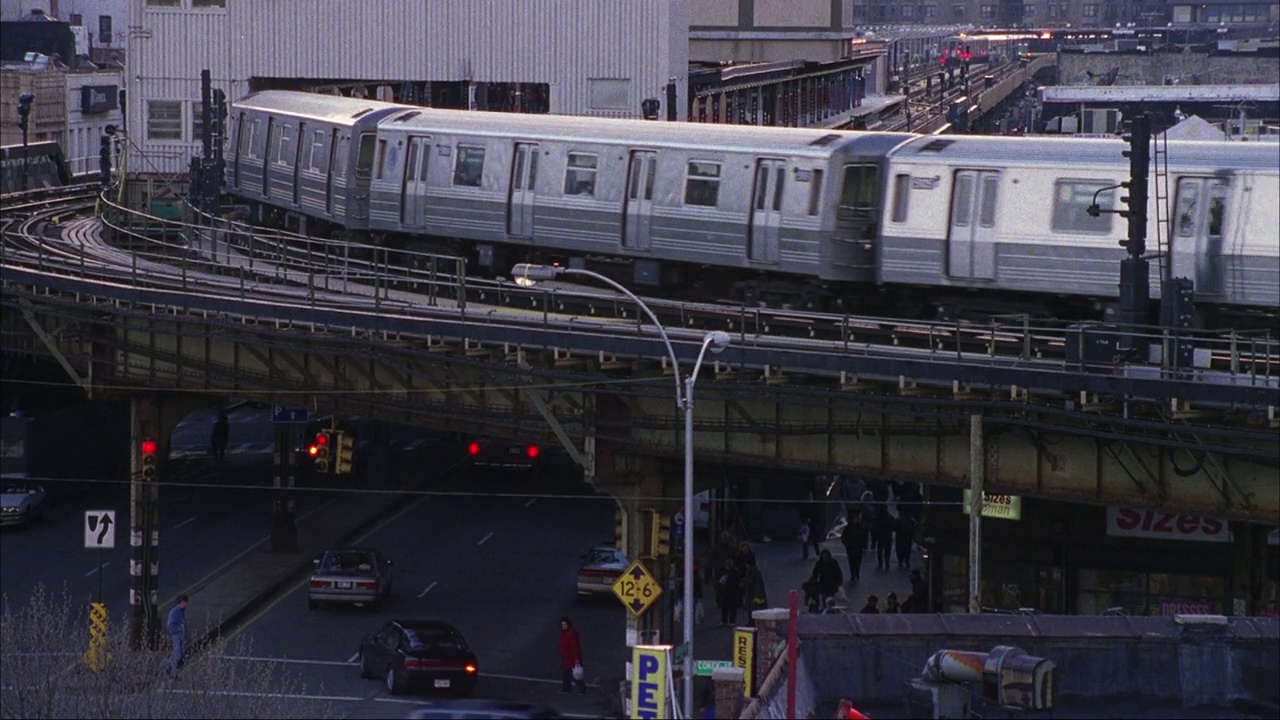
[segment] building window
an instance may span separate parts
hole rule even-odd
[[[963,19],[966,14],[966,5],[957,4],[953,6],[953,18],[958,19]]]
[[[1036,13],[1036,6],[1033,4],[1023,4],[1023,17],[1029,19],[1035,18]]]
[[[1107,185],[1092,181],[1060,181],[1056,184],[1052,223],[1052,229],[1056,232],[1079,234],[1109,234],[1112,229],[1113,214],[1104,212],[1113,208],[1115,200],[1115,188],[1102,190]],[[1097,203],[1103,212],[1096,218],[1089,215],[1087,210],[1094,201],[1097,192]]]
[[[192,8],[225,7],[226,3],[226,0],[192,0]]]
[[[165,7],[177,7],[181,4],[179,0],[146,0],[146,5],[150,6]]]
[[[69,17],[69,24],[73,26],[83,26],[83,19],[82,14],[76,13],[72,13]]]
[[[932,5],[924,5],[922,11],[923,17],[927,19],[933,19],[936,15],[936,6]]]
[[[914,8],[909,5],[904,5],[900,7],[901,13],[901,17],[904,19],[909,19],[913,18],[914,14]]]
[[[1087,4],[1082,7],[1082,17],[1087,18],[1097,18],[1099,14],[1099,6],[1095,4]]]
[[[996,5],[981,5],[979,9],[979,17],[985,19],[991,19],[996,17]]]
[[[182,118],[182,101],[163,101],[153,100],[147,102],[147,138],[153,140],[182,140],[181,124]]]
[[[458,145],[457,149],[455,169],[452,183],[457,186],[480,187],[482,182],[482,176],[485,154],[485,148],[480,146]]]
[[[596,155],[570,152],[568,158],[564,189],[564,195],[571,195],[594,196],[598,160]]]
[[[109,45],[113,42],[112,21],[112,17],[108,15],[99,16],[99,30],[98,41],[102,44]]]
[[[686,205],[691,205],[713,207],[717,205],[721,168],[718,163],[693,161],[688,163],[687,172],[687,181],[684,201]]]

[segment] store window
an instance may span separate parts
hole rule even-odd
[[[1083,570],[1079,572],[1077,612],[1082,615],[1101,614],[1110,611],[1138,615],[1209,614],[1225,614],[1225,580],[1220,577],[1098,570]]]

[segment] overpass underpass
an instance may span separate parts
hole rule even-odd
[[[650,330],[630,320],[567,318],[544,306],[540,312],[485,309],[455,301],[392,302],[406,291],[364,292],[356,281],[341,295],[318,285],[314,266],[299,280],[288,270],[260,266],[252,287],[218,272],[174,266],[119,253],[82,235],[78,257],[5,255],[3,342],[6,351],[55,359],[88,394],[127,396],[135,403],[134,436],[166,440],[174,419],[197,397],[227,396],[431,426],[469,434],[563,443],[594,483],[628,510],[627,542],[634,549],[644,541],[637,512],[642,506],[674,509],[680,493],[681,424],[661,343]],[[986,491],[1073,502],[1158,508],[1274,525],[1280,516],[1274,378],[1205,387],[1183,376],[1090,375],[1087,368],[1029,369],[1026,357],[1003,376],[1023,383],[975,382],[967,356],[891,360],[782,346],[736,328],[735,346],[706,367],[696,392],[695,459],[747,468],[917,481],[930,486],[968,487],[975,457],[982,465]],[[682,328],[671,333],[676,355],[687,364],[697,352],[703,333]],[[973,417],[981,417],[982,443],[977,456],[971,451],[970,430]],[[1231,401],[1204,412],[1215,396]],[[1195,401],[1170,400],[1170,388]],[[420,305],[437,306],[441,313],[429,315]],[[714,481],[698,476],[699,491]]]

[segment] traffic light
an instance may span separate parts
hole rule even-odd
[[[346,433],[339,431],[334,434],[334,444],[336,448],[335,469],[335,474],[348,474],[352,472],[354,457],[354,439]]]
[[[308,453],[313,459],[316,472],[323,474],[329,472],[330,468],[330,438],[327,431],[322,431],[317,433],[312,444],[308,447]]]
[[[141,474],[144,481],[155,481],[157,474],[156,458],[157,444],[153,439],[143,439],[140,445],[141,455]]]
[[[1145,240],[1147,232],[1148,186],[1150,159],[1150,145],[1151,139],[1149,119],[1146,115],[1138,115],[1132,122],[1131,133],[1128,138],[1130,147],[1121,154],[1130,159],[1130,181],[1120,185],[1129,191],[1129,195],[1120,197],[1120,201],[1128,206],[1128,211],[1120,214],[1128,219],[1128,239],[1120,245],[1127,246],[1131,243],[1137,243],[1138,255],[1145,251]]]
[[[28,129],[29,117],[34,99],[34,94],[30,92],[21,93],[18,99],[18,108],[19,120],[17,124],[20,129],[25,133]]]
[[[625,515],[623,510],[619,509],[615,511],[615,547],[619,550],[625,552],[626,547],[625,526]]]
[[[651,527],[650,539],[651,543],[651,555],[655,557],[661,557],[670,555],[671,541],[671,521],[669,517],[658,511],[650,511]]]
[[[100,140],[100,181],[102,185],[107,185],[110,183],[112,170],[111,161],[111,139],[109,135],[103,134]]]

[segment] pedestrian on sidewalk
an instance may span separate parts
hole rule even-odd
[[[839,614],[840,610],[837,606],[835,598],[827,598],[827,599],[823,608],[820,614]]]
[[[187,627],[185,614],[188,603],[188,597],[185,593],[178,596],[175,606],[171,610],[167,618],[166,629],[171,641],[172,649],[168,670],[169,676],[174,679],[178,679],[178,671],[183,662],[186,632]]]
[[[720,610],[720,625],[736,626],[737,608],[741,604],[742,586],[742,576],[732,559],[725,559],[716,582],[716,593],[717,603]]]
[[[887,602],[886,607],[883,612],[887,614],[901,614],[902,610],[899,604],[896,592],[890,592],[887,596]]]
[[[797,537],[802,547],[802,560],[807,560],[809,556],[809,548],[812,531],[810,519],[806,516],[801,519]]]
[[[915,519],[905,513],[900,513],[897,524],[895,539],[895,546],[899,568],[909,568],[916,524]]]
[[[743,582],[745,590],[744,597],[744,605],[747,612],[747,626],[754,627],[753,611],[767,609],[767,597],[765,583],[761,571],[757,566],[755,558],[751,557],[747,561],[747,571]]]
[[[876,552],[878,569],[889,569],[892,550],[894,519],[883,504],[876,508],[876,512],[872,527],[873,540]]]
[[[585,676],[582,660],[580,637],[569,616],[563,616],[560,625],[559,647],[562,687],[560,692],[564,694],[570,694],[575,683],[580,694],[586,694]]]
[[[823,603],[828,598],[836,596],[843,584],[843,573],[838,563],[834,558],[829,550],[823,549],[814,567],[812,575],[816,581],[819,597],[819,603]]]
[[[869,595],[866,604],[860,611],[861,614],[881,614],[877,606],[878,602],[878,598],[874,595]]]
[[[225,453],[229,438],[229,418],[223,409],[219,414],[212,430],[211,441],[214,459],[221,462],[225,457]]]
[[[929,589],[928,582],[921,575],[920,570],[912,570],[910,573],[910,581],[912,588],[912,594],[916,599],[919,608],[918,612],[927,612],[929,607]]]
[[[841,542],[845,548],[847,554],[849,567],[849,576],[851,581],[856,581],[860,579],[861,564],[867,541],[867,528],[863,524],[859,514],[850,512],[848,521],[841,534]]]
[[[755,554],[749,543],[740,541],[738,550],[733,560],[740,577],[745,577],[748,560],[755,562]]]

